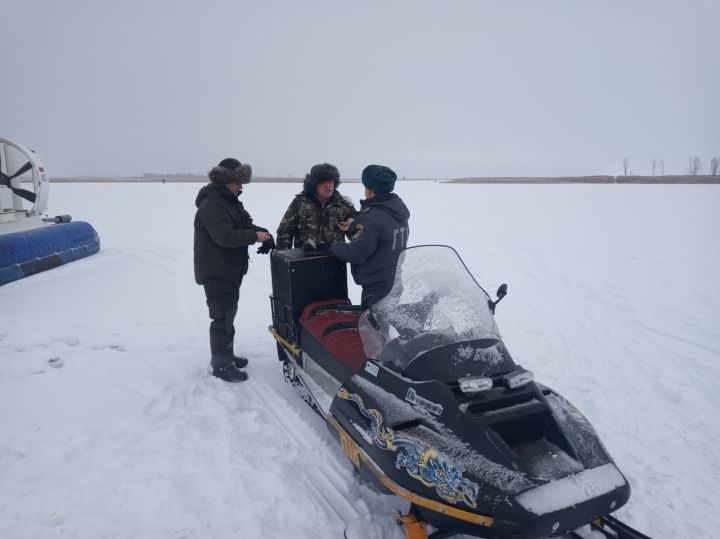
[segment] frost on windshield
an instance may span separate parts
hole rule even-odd
[[[407,363],[422,353],[443,345],[478,339],[500,339],[498,330],[488,306],[489,297],[476,282],[454,250],[445,246],[421,246],[406,249],[399,258],[393,287],[387,296],[362,315],[359,324],[360,334],[368,357],[379,358],[389,343],[393,342],[418,348],[415,355],[406,359]]]
[[[480,362],[486,365],[495,366],[500,364],[505,361],[505,357],[498,348],[497,345],[489,348],[477,348],[468,345],[459,347],[453,359],[463,361],[471,360],[475,362]]]

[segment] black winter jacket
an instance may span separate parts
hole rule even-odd
[[[388,289],[392,284],[399,255],[408,243],[410,212],[400,197],[393,193],[375,195],[369,199],[360,201],[362,209],[354,220],[348,232],[350,243],[332,242],[329,249],[337,258],[351,263],[351,272],[356,283],[364,287],[385,282]]]
[[[216,277],[231,280],[240,280],[248,271],[248,246],[256,242],[256,231],[267,231],[253,224],[252,219],[241,203],[226,187],[210,183],[199,190],[195,203],[197,210],[194,222],[194,269],[196,282],[201,285],[207,277]]]

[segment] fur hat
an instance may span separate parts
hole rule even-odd
[[[362,171],[362,184],[377,194],[383,194],[393,192],[395,182],[397,178],[396,173],[388,167],[380,165],[369,165]]]
[[[225,158],[220,163],[209,172],[208,177],[213,184],[220,185],[225,185],[231,183],[236,183],[245,184],[251,182],[252,170],[250,164],[243,164],[235,158]]]
[[[316,189],[319,184],[332,179],[336,189],[340,183],[338,168],[328,163],[314,165],[304,179],[303,192],[307,195],[311,195],[315,193]]]

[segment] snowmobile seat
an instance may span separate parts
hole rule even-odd
[[[334,299],[315,302],[306,306],[301,316],[300,322],[328,352],[355,372],[363,367],[367,359],[358,331],[357,324],[361,310],[350,303],[349,299]]]

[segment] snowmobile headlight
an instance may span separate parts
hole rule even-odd
[[[493,382],[492,378],[486,377],[466,377],[458,380],[462,393],[474,393],[488,390],[493,387]]]
[[[514,389],[525,385],[533,381],[534,377],[533,373],[531,371],[523,370],[514,371],[504,376],[503,379],[506,385],[510,389]]]

